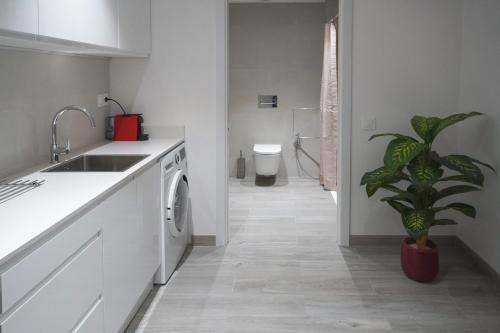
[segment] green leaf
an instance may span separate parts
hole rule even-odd
[[[490,169],[490,170],[494,172],[495,175],[497,175],[497,173],[495,169],[490,165],[486,163],[485,163],[473,158],[470,158],[472,162],[474,162],[475,163],[483,166]]]
[[[468,204],[462,203],[453,203],[446,206],[448,207],[455,210],[460,212],[469,217],[474,218],[476,217],[476,208]]]
[[[468,204],[462,203],[452,203],[448,205],[443,207],[434,207],[433,209],[435,213],[446,210],[451,209],[458,211],[469,217],[474,218],[476,217],[476,209],[472,206]]]
[[[390,191],[400,194],[407,193],[403,190],[398,188],[398,187],[391,185],[384,185],[383,188],[389,191]]]
[[[409,203],[413,205],[414,204],[415,196],[412,194],[408,192],[403,192],[403,193],[396,195],[388,197],[385,197],[379,200],[383,201],[381,202],[398,201],[403,201]]]
[[[407,191],[415,195],[416,199],[415,203],[415,207],[419,209],[423,209],[427,207],[429,207],[433,205],[435,201],[435,198],[438,192],[434,187],[426,188],[420,191],[418,191],[415,185],[412,185],[408,186]]]
[[[390,200],[386,202],[397,211],[402,214],[407,211],[413,209],[397,201],[393,200]]]
[[[386,167],[389,171],[393,172],[400,168],[408,163],[418,155],[425,147],[424,145],[418,142],[405,139],[393,139],[389,144],[384,157],[384,163]]]
[[[367,185],[366,183],[366,188],[367,196],[370,197],[374,194],[375,194],[377,190],[381,187],[378,183],[368,183]]]
[[[433,131],[436,126],[440,123],[441,119],[436,117],[432,117],[414,116],[411,121],[412,126],[416,133],[427,143],[431,143],[433,139]]]
[[[418,191],[420,191],[426,188],[433,186],[440,178],[442,176],[444,171],[441,169],[439,164],[433,161],[426,161],[422,157],[414,160],[406,167],[410,173],[410,177],[412,181],[415,185]]]
[[[417,141],[412,137],[395,133],[383,133],[379,134],[376,134],[371,136],[368,141],[370,141],[374,139],[375,138],[387,136],[390,136],[395,137],[401,139],[406,139],[412,141]]]
[[[480,191],[480,188],[474,187],[475,186],[463,185],[456,185],[446,188],[445,188],[439,191],[435,194],[434,202],[439,200],[445,197],[453,195],[465,193],[475,191]]]
[[[454,225],[458,224],[453,220],[449,219],[437,219],[433,221],[432,226],[439,225]]]
[[[403,212],[402,217],[403,223],[407,231],[412,238],[418,239],[427,234],[430,227],[434,221],[434,212],[431,210],[417,210],[413,209],[411,210],[407,210]]]
[[[360,185],[365,185],[371,183],[382,182],[388,184],[394,182],[400,181],[403,176],[402,171],[390,172],[386,167],[381,167],[369,172],[366,172],[363,176]]]
[[[471,117],[476,116],[482,115],[482,113],[476,112],[472,112],[468,113],[461,113],[455,114],[440,120],[438,125],[432,130],[432,142],[439,133],[446,128],[461,121],[465,120]]]
[[[360,185],[366,185],[366,189],[368,197],[370,197],[381,187],[385,185],[396,183],[404,179],[408,178],[402,171],[398,170],[391,172],[385,167],[381,167],[370,172],[365,173],[362,178]]]
[[[440,162],[445,166],[462,174],[467,176],[473,180],[475,184],[482,185],[484,182],[484,176],[479,168],[473,163],[472,159],[467,156],[463,155],[450,155],[442,157],[433,154],[432,156]]]
[[[473,184],[481,186],[484,185],[481,183],[477,181],[479,180],[470,177],[466,175],[454,175],[450,176],[439,179],[439,182],[450,181],[464,182]]]

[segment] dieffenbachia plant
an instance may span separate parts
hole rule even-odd
[[[458,202],[443,205],[439,204],[442,199],[454,195],[480,190],[484,182],[484,175],[478,166],[487,167],[497,174],[493,167],[476,159],[463,155],[455,155],[441,156],[432,149],[432,145],[437,136],[447,127],[474,116],[482,115],[477,112],[455,114],[445,118],[416,116],[412,118],[411,125],[421,140],[408,136],[395,133],[374,134],[369,140],[380,137],[389,136],[394,138],[388,145],[384,158],[384,166],[367,173],[362,177],[361,184],[366,186],[366,191],[369,198],[380,189],[384,189],[394,193],[380,200],[386,202],[401,214],[404,226],[407,232],[416,242],[419,248],[425,248],[429,230],[432,226],[457,224],[454,220],[446,218],[438,218],[436,214],[448,210],[454,210],[472,218],[476,217],[476,209],[469,204]],[[445,169],[453,173],[445,176]]]

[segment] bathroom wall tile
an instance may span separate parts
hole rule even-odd
[[[252,153],[254,143],[282,143],[282,162],[279,169],[279,177],[284,178],[288,177],[307,176],[299,172],[295,156],[292,114],[292,109],[298,107],[319,107],[325,12],[324,4],[230,4],[229,39],[230,75],[229,90],[229,168],[231,177],[236,175],[236,161],[242,149],[246,158],[247,175],[251,177],[256,175]],[[298,127],[305,127],[296,131],[307,132],[312,136],[319,137],[319,113],[311,114],[312,119],[297,120]],[[277,94],[279,107],[275,109],[257,109],[257,98],[258,94]],[[317,177],[319,170],[315,163],[299,152],[302,165],[308,174]],[[304,143],[304,148],[319,162],[319,139]]]

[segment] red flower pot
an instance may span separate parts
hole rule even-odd
[[[439,267],[438,250],[436,244],[429,240],[427,242],[427,249],[421,250],[416,248],[415,241],[410,238],[405,238],[402,243],[401,250],[401,262],[402,268],[408,278],[420,282],[430,282],[438,275]]]

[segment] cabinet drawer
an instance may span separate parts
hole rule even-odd
[[[42,245],[6,271],[0,274],[1,297],[0,308],[0,314],[5,312],[52,273],[72,255],[74,254],[101,230],[100,220],[93,218],[93,212],[90,212],[76,221],[72,224]]]
[[[57,270],[55,274],[20,306],[14,309],[0,325],[2,333],[24,333],[37,332],[66,333],[75,329],[86,316],[100,298],[102,294],[102,238],[99,234],[65,264]]]
[[[81,323],[76,327],[72,333],[101,333],[104,331],[103,304],[102,298],[99,298],[92,308],[90,310],[88,314],[83,318]]]

